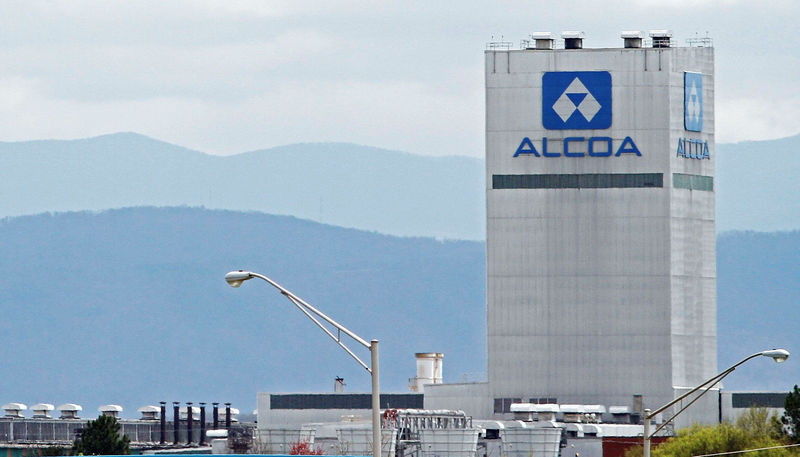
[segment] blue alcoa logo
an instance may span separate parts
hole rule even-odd
[[[610,73],[605,71],[584,71],[582,72],[544,72],[542,79],[542,122],[545,129],[553,130],[608,129],[612,123],[612,79]]]
[[[552,130],[597,130],[610,128],[612,123],[612,79],[610,73],[605,71],[584,71],[580,72],[545,72],[542,78],[542,122],[545,129]],[[542,137],[537,147],[529,137],[523,138],[513,156],[542,157],[618,157],[629,154],[637,156],[642,155],[632,138],[627,136],[621,140],[615,140],[607,136],[570,136],[562,138],[552,138]]]

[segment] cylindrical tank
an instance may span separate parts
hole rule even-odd
[[[416,353],[417,374],[415,379],[417,392],[423,392],[424,388],[424,384],[438,384],[442,383],[442,378],[443,366],[442,368],[443,353]]]

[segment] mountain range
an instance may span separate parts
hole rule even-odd
[[[36,214],[51,211],[99,210],[135,206],[193,206],[288,215],[319,222],[401,236],[423,236],[452,239],[485,240],[485,171],[483,159],[463,157],[425,157],[408,153],[342,143],[317,143],[297,144],[225,156],[208,155],[133,133],[120,133],[85,139],[66,141],[55,140],[0,143],[0,217]],[[800,167],[800,135],[776,140],[717,145],[713,158],[716,162],[717,232],[736,230],[774,231],[800,229],[800,181],[793,175]]]
[[[253,280],[234,290],[222,278],[231,269],[247,269],[267,275],[366,339],[380,339],[381,386],[383,391],[406,392],[408,379],[415,375],[414,352],[444,352],[444,381],[484,380],[486,362],[485,245],[481,242],[393,236],[321,224],[292,217],[197,208],[144,208],[50,214],[9,218],[0,221],[0,304],[3,313],[0,328],[7,341],[0,348],[4,364],[0,381],[1,402],[82,403],[88,416],[102,403],[123,404],[126,417],[135,417],[137,407],[161,401],[230,401],[244,413],[254,409],[256,392],[332,391],[335,376],[344,377],[348,391],[369,391],[369,375],[265,281]],[[784,347],[796,354],[780,367],[766,360],[755,360],[726,379],[726,388],[787,390],[800,381],[800,337],[795,316],[800,287],[800,231],[780,233],[729,232],[718,237],[719,369],[725,368],[748,354],[772,347]]]

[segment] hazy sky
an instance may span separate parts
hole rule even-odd
[[[228,154],[297,142],[346,141],[429,155],[483,155],[483,53],[486,42],[502,37],[517,44],[532,31],[585,30],[585,47],[621,47],[620,30],[672,29],[679,45],[690,37],[708,35],[715,41],[717,142],[784,137],[800,132],[800,51],[796,45],[800,4],[797,0],[758,2],[750,0],[526,1],[491,2],[303,0],[260,1],[252,0],[132,1],[31,0],[0,2],[0,141],[79,138],[121,131],[134,131],[209,153]]]

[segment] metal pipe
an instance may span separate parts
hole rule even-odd
[[[200,439],[198,444],[202,446],[205,444],[206,434],[206,416],[205,403],[200,401]]]
[[[643,434],[644,438],[643,449],[643,457],[650,457],[650,422],[651,418],[650,413],[650,409],[644,409],[644,427]]]
[[[166,444],[166,402],[161,400],[160,405],[160,444]]]
[[[370,342],[371,364],[372,390],[372,413],[373,457],[381,457],[381,435],[380,412],[380,397],[379,374],[379,359],[378,340],[374,339]]]
[[[173,422],[173,431],[174,435],[173,438],[173,445],[177,445],[179,441],[179,424],[180,420],[179,415],[179,402],[173,402],[173,413],[174,417]]]
[[[192,406],[193,402],[187,402],[187,443],[190,444],[193,442],[193,421]]]
[[[213,402],[212,405],[212,429],[217,430],[219,425],[219,414],[218,407],[219,403],[217,402]]]

